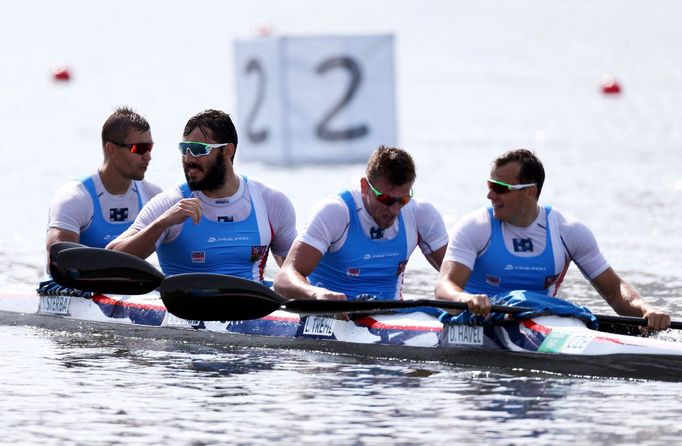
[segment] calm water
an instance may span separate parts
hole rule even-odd
[[[278,34],[360,34],[393,32],[395,36],[399,143],[413,153],[418,165],[417,194],[434,202],[450,226],[463,214],[486,203],[484,181],[490,160],[508,147],[533,147],[545,163],[548,177],[542,198],[581,219],[592,228],[611,264],[652,301],[682,318],[682,263],[679,196],[682,186],[682,29],[678,24],[682,6],[673,0],[652,2],[609,0],[563,2],[483,0],[478,2],[338,1],[254,1],[247,4],[200,1],[90,3],[4,0],[0,5],[2,62],[0,86],[1,173],[7,189],[0,200],[6,216],[0,222],[1,288],[29,288],[42,277],[45,216],[53,190],[67,180],[94,171],[100,160],[99,134],[102,123],[116,105],[130,104],[149,119],[157,145],[148,178],[168,188],[182,180],[175,145],[189,116],[208,107],[236,110],[232,40],[252,36],[255,28],[267,22]],[[299,442],[306,444],[395,444],[471,442],[493,444],[667,444],[679,438],[681,384],[572,378],[523,372],[476,370],[433,364],[364,360],[305,352],[233,349],[127,337],[105,331],[58,331],[4,324],[0,329],[1,444],[201,444]],[[361,176],[363,165],[283,167],[238,163],[239,172],[264,180],[290,194],[301,226],[312,203]],[[601,313],[610,310],[575,270],[571,271],[562,292]],[[408,268],[407,291],[416,295],[431,292],[436,274],[417,253]],[[604,72],[613,73],[624,87],[621,97],[603,97],[598,88]],[[66,60],[75,76],[68,85],[57,85],[49,78],[53,63]],[[666,338],[679,339],[680,333],[665,333]]]

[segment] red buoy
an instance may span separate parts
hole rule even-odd
[[[271,24],[267,22],[263,22],[258,24],[255,28],[255,34],[259,37],[268,37],[272,36],[273,32],[273,28]]]
[[[621,86],[613,76],[609,74],[602,75],[602,93],[607,94],[617,94],[621,93]]]
[[[55,81],[66,82],[71,79],[71,74],[68,68],[64,65],[58,65],[53,68],[52,74]]]

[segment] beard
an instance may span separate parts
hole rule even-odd
[[[225,184],[227,171],[223,156],[218,156],[215,160],[215,162],[206,169],[204,178],[200,180],[191,180],[188,176],[186,167],[184,170],[186,180],[190,190],[210,191],[215,190],[221,187]]]

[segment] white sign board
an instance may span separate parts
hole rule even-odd
[[[389,35],[377,36],[329,37],[275,37],[236,42],[236,83],[238,106],[236,123],[239,137],[237,156],[244,161],[259,161],[281,164],[347,162],[364,162],[379,145],[396,145],[395,114],[395,97],[393,37]]]

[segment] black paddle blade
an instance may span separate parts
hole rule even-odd
[[[66,249],[75,248],[79,248],[86,247],[86,245],[74,242],[68,242],[65,241],[61,242],[57,242],[51,245],[49,255],[50,262],[56,262],[56,258],[59,253],[60,252]]]
[[[160,290],[162,299],[168,311],[172,314],[183,319],[209,321],[227,321],[256,319],[266,316],[279,308],[284,299],[266,286],[256,282],[237,277],[216,274],[202,273],[188,273],[168,277],[162,282]]]
[[[76,248],[81,248],[86,246],[79,243],[71,242],[58,242],[51,245],[49,253],[49,272],[53,279],[57,284],[71,288],[74,288],[69,285],[62,285],[65,283],[69,283],[69,278],[65,271],[55,262],[59,253],[67,249]]]
[[[50,269],[53,279],[60,285],[86,291],[115,294],[134,295],[147,293],[157,288],[165,276],[149,263],[131,254],[99,248],[85,247],[76,247],[62,250],[58,253],[54,262],[50,263]]]

